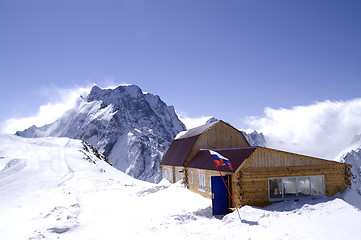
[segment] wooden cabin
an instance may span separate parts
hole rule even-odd
[[[165,178],[172,183],[178,182],[178,181],[188,177],[185,173],[185,165],[202,149],[212,149],[225,148],[248,147],[249,144],[244,136],[241,132],[230,125],[222,121],[218,121],[203,125],[199,127],[191,129],[180,136],[179,135],[174,139],[165,155],[164,156],[161,162],[161,166],[163,178]]]
[[[223,121],[219,121],[195,128],[188,131],[173,141],[161,163],[163,177],[172,182],[182,181],[190,190],[217,201],[217,205],[222,205],[223,209],[234,207],[225,189],[219,190],[224,184],[216,167],[210,154],[207,149],[212,149],[230,160],[233,170],[231,170],[225,166],[220,166],[219,169],[232,195],[237,206],[249,205],[258,206],[264,206],[278,201],[314,198],[325,196],[332,196],[337,193],[344,190],[351,185],[350,177],[351,165],[316,158],[257,146],[250,146],[242,133]]]

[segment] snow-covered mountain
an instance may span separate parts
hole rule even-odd
[[[361,145],[360,145],[354,149],[349,149],[345,150],[345,153],[337,160],[340,162],[346,163],[352,165],[351,172],[351,181],[352,185],[350,190],[349,188],[344,194],[344,199],[353,205],[361,209]]]
[[[102,89],[97,86],[94,86],[88,96],[79,98],[75,107],[67,112],[55,122],[41,127],[33,126],[23,131],[16,133],[17,135],[30,138],[35,137],[65,137],[84,140],[95,146],[102,153],[109,158],[110,163],[116,168],[138,179],[145,180],[151,182],[158,182],[160,179],[159,164],[163,155],[178,132],[182,131],[186,129],[184,125],[178,118],[173,107],[165,104],[158,96],[147,93],[143,93],[139,87],[134,85],[129,85],[125,86],[120,86],[114,89]]]
[[[263,134],[264,133],[259,133],[256,131],[251,132],[253,133],[247,133],[243,131],[242,132],[248,142],[251,146],[256,146],[267,147],[267,143],[265,138]]]

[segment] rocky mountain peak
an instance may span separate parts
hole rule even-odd
[[[96,86],[93,86],[89,94],[86,98],[88,102],[91,102],[96,100],[100,100],[104,102],[105,104],[110,103],[122,102],[120,100],[126,97],[127,98],[131,98],[135,99],[142,98],[144,94],[143,93],[139,87],[135,85],[122,85],[117,87],[113,89],[102,89],[99,87],[95,85]]]
[[[66,137],[84,140],[97,147],[101,153],[108,157],[113,166],[123,171],[136,178],[152,182],[156,182],[160,180],[160,174],[158,170],[159,164],[163,155],[178,132],[186,130],[184,125],[178,118],[172,106],[167,106],[158,96],[148,93],[143,93],[141,89],[135,85],[123,85],[113,89],[102,89],[97,86],[93,86],[88,96],[82,99],[77,101],[76,106],[53,123],[39,128],[34,126],[21,132],[17,132],[17,135],[28,137],[43,137],[47,136]]]
[[[206,122],[206,124],[216,122],[220,120],[216,119],[218,118],[213,117],[209,118]]]

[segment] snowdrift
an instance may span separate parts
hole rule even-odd
[[[102,157],[92,151],[90,147],[80,141],[63,138],[23,138],[10,135],[0,135],[0,239],[113,239],[282,239],[359,239],[361,235],[361,211],[339,198],[327,198],[304,202],[285,202],[272,205],[266,208],[258,208],[247,206],[240,209],[241,221],[235,212],[225,216],[212,217],[211,201],[187,190],[180,184],[171,184],[163,180],[158,185],[134,179],[108,165]]]

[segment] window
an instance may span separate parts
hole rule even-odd
[[[312,196],[323,196],[324,194],[324,180],[323,176],[315,176],[311,178],[311,192]]]
[[[199,190],[205,192],[205,175],[200,173],[199,174]]]
[[[170,167],[168,170],[168,180],[171,182],[173,182],[172,170]]]
[[[168,179],[168,175],[167,172],[168,172],[166,168],[164,170],[164,179]]]
[[[211,176],[209,176],[209,193],[212,194],[212,189]]]
[[[179,180],[182,180],[183,183],[183,179],[184,177],[183,172],[179,172]]]
[[[193,172],[191,172],[190,175],[190,184],[193,184]]]
[[[282,179],[280,178],[275,178],[273,179],[269,179],[269,198],[271,199],[275,199],[282,198]]]
[[[268,179],[269,197],[269,201],[276,201],[281,200],[294,199],[303,197],[320,196],[324,196],[324,178],[323,174],[318,176],[308,176],[290,177],[270,178]]]
[[[284,198],[293,198],[297,197],[296,190],[296,178],[283,178],[283,190]]]
[[[310,192],[311,187],[310,184],[310,177],[299,177],[297,180],[297,192],[299,197],[305,196],[309,196],[311,195]]]

